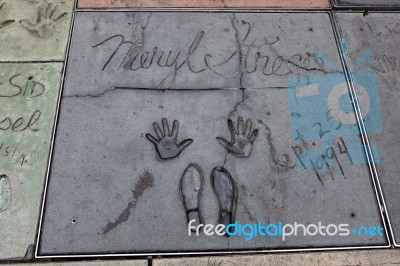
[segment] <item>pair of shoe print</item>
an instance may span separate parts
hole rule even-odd
[[[211,173],[211,184],[215,194],[219,202],[219,224],[228,225],[234,223],[235,219],[236,208],[238,193],[236,182],[227,170],[223,167],[215,167]],[[180,187],[180,191],[185,209],[188,223],[192,221],[191,224],[197,228],[198,225],[203,223],[203,220],[199,206],[200,206],[200,197],[201,197],[204,180],[204,176],[200,167],[196,164],[192,163],[185,170],[181,178]]]

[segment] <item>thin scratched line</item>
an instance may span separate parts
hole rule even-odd
[[[193,91],[197,92],[202,91],[215,91],[232,90],[236,90],[240,91],[244,89],[247,90],[251,90],[272,89],[290,89],[295,87],[286,87],[284,86],[280,87],[276,86],[272,86],[270,87],[265,87],[251,88],[253,87],[245,88],[234,87],[230,88],[180,88],[147,88],[139,87],[141,88],[133,87],[115,87],[115,89],[120,90],[140,90],[161,91]]]
[[[182,89],[176,88],[171,89],[161,88],[149,88],[137,87],[139,88],[133,87],[114,87],[114,88],[106,90],[100,93],[96,94],[81,94],[67,95],[63,95],[62,98],[80,98],[93,97],[91,98],[101,97],[105,95],[114,91],[122,90],[129,91],[129,90],[134,91],[147,91],[170,92],[194,92],[194,93],[214,91],[235,91],[252,90],[256,90],[279,89],[291,89],[294,87],[274,87],[252,88],[190,88],[192,89],[184,88],[180,88]]]
[[[171,89],[163,88],[148,88],[124,87],[115,87],[115,89],[120,90],[143,90],[148,91],[146,90],[153,91],[211,91],[230,90],[241,90],[238,88],[196,88],[190,88],[192,89],[184,88],[181,89],[177,88],[169,88]]]

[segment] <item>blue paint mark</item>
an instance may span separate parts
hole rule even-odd
[[[347,150],[350,156],[347,161],[348,163],[361,164],[368,162],[364,150],[359,134],[358,125],[356,121],[350,95],[347,89],[347,84],[343,73],[329,73],[331,74],[299,78],[295,78],[287,80],[287,87],[293,89],[287,89],[292,138],[298,140],[300,134],[303,140],[318,142],[320,148],[310,147],[301,154],[301,160],[304,164],[304,168],[315,168],[315,162],[321,161],[321,155],[325,155],[325,161],[319,167],[333,167],[333,160],[327,155],[334,146],[336,150],[337,139],[341,137],[344,139]],[[378,132],[382,130],[381,114],[379,108],[379,100],[377,86],[376,73],[372,70],[364,70],[351,73],[355,83],[362,87],[367,92],[370,103],[370,109],[363,116],[367,132]],[[338,113],[346,117],[354,117],[354,122],[341,123]],[[380,161],[379,153],[375,147],[371,147],[377,163]],[[329,103],[327,99],[333,99],[338,101]],[[341,97],[333,97],[339,93],[341,93]],[[361,101],[359,105],[364,105]],[[329,108],[333,106],[334,110]]]
[[[356,61],[354,64],[354,66],[357,66],[361,64],[374,55],[373,54],[373,53],[371,49],[369,49],[363,53]]]

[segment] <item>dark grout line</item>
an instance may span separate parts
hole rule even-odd
[[[102,12],[162,12],[193,13],[197,12],[220,13],[315,13],[328,12],[332,10],[331,6],[324,8],[263,8],[111,8],[93,9],[83,8],[74,10],[76,13],[83,12],[99,13]]]
[[[23,63],[28,64],[35,64],[52,63],[63,63],[65,62],[65,58],[64,60],[57,60],[41,61],[0,61],[1,64],[19,64]]]
[[[75,13],[74,11],[77,6],[77,0],[75,0],[75,4],[72,9],[71,16],[69,24],[68,36],[64,54],[64,60],[60,62],[63,63],[62,71],[60,79],[57,101],[55,112],[53,118],[52,129],[50,141],[50,147],[47,154],[46,171],[45,173],[43,186],[40,204],[40,208],[37,226],[36,227],[35,239],[34,254],[34,260],[37,260],[38,255],[40,247],[40,241],[42,226],[43,217],[45,210],[46,197],[47,195],[48,177],[52,156],[53,149],[54,139],[56,133],[57,123],[59,116],[60,102],[64,86],[65,76],[66,71],[68,63],[70,49],[75,20]]]

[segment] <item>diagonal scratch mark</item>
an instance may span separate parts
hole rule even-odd
[[[141,175],[134,188],[132,191],[133,195],[133,200],[129,202],[126,208],[125,208],[114,222],[110,222],[105,226],[103,230],[103,234],[106,234],[128,220],[131,214],[131,210],[136,206],[138,200],[148,188],[150,188],[154,187],[154,179],[152,175],[146,170],[143,175]]]

